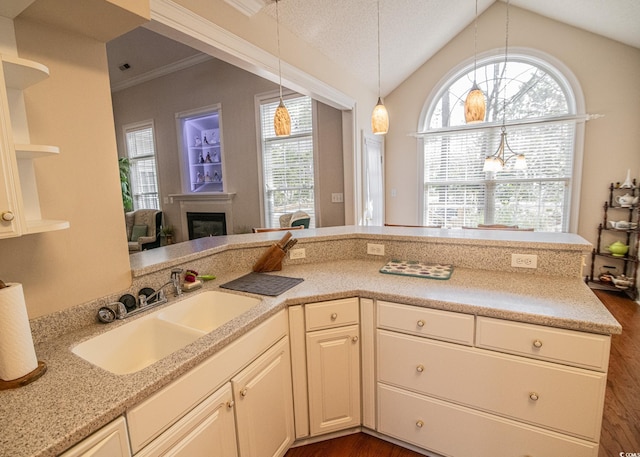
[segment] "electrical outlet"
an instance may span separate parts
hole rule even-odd
[[[385,251],[384,245],[383,244],[379,244],[367,243],[367,254],[382,256],[384,255]]]
[[[343,203],[344,201],[344,197],[343,193],[332,193],[331,195],[331,199],[332,203]]]
[[[534,269],[537,268],[537,255],[517,254],[512,254],[511,261],[511,266],[519,268],[530,268]]]
[[[300,248],[296,249],[291,249],[289,252],[289,258],[292,260],[298,259],[302,259],[306,258],[306,253],[305,248]]]

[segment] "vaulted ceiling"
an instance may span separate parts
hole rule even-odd
[[[381,94],[388,94],[474,20],[475,0],[380,0],[380,22]],[[281,26],[323,53],[372,88],[377,87],[377,0],[279,0],[278,7]],[[511,0],[510,4],[544,16],[606,37],[640,49],[640,0]],[[108,48],[113,84],[180,60],[192,58],[196,51],[142,29],[134,31],[111,43]],[[260,8],[254,14],[267,14],[275,18],[275,3],[271,0],[249,0]],[[477,0],[479,16],[495,2],[505,0]],[[127,61],[133,68],[125,72],[119,71],[116,67]],[[246,0],[225,0],[231,3],[241,3]]]

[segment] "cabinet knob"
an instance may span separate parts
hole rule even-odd
[[[1,217],[3,221],[9,222],[13,220],[15,216],[14,216],[13,212],[9,211],[4,211],[6,212],[2,212]]]
[[[424,426],[424,422],[421,420],[417,420],[416,423],[416,427],[418,428],[422,428]]]
[[[227,408],[230,409],[234,407],[235,403],[233,400],[231,400],[227,402],[226,405]]]
[[[331,316],[330,315],[332,321],[335,321],[336,320],[338,316],[337,313],[332,313]]]
[[[240,394],[242,397],[246,397],[246,396],[248,392],[247,388],[243,388],[240,392]]]
[[[422,373],[424,370],[424,366],[421,364],[417,366],[416,369],[417,372]]]
[[[425,323],[425,321],[421,319],[417,321],[417,326],[420,327],[424,327]]]
[[[536,348],[541,348],[543,344],[541,340],[535,339],[532,344]]]
[[[537,401],[539,398],[538,394],[536,392],[532,392],[529,394],[529,398],[533,401]]]
[[[359,339],[360,338],[356,335],[357,336],[353,336],[351,339],[353,343],[357,343]]]

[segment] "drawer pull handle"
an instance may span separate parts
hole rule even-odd
[[[422,373],[424,370],[424,366],[420,364],[420,365],[417,366],[416,369],[417,372]]]
[[[247,388],[243,388],[240,392],[240,394],[242,397],[246,397],[246,396],[248,392]]]
[[[353,343],[357,343],[359,339],[359,337],[357,336],[353,336],[351,339]]]
[[[537,401],[539,398],[538,394],[536,392],[532,392],[529,394],[529,398],[533,401]]]
[[[418,428],[422,428],[424,426],[424,422],[422,420],[418,420],[417,422],[416,420],[416,427]]]
[[[226,407],[229,409],[233,408],[233,407],[235,404],[236,403],[232,400],[231,400],[226,403]]]
[[[425,323],[425,321],[421,319],[417,321],[417,326],[420,327],[424,327]]]
[[[335,321],[336,320],[338,316],[337,313],[332,313],[331,316],[330,315],[332,321]]]
[[[533,341],[533,346],[536,348],[541,348],[543,344],[540,340],[537,339]]]

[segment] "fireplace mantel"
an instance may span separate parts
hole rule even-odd
[[[170,202],[178,201],[180,205],[181,223],[181,233],[184,240],[188,239],[188,231],[187,212],[212,213],[225,213],[226,230],[227,234],[233,234],[233,223],[232,200],[236,194],[219,192],[211,193],[206,193],[173,194],[168,195]]]

